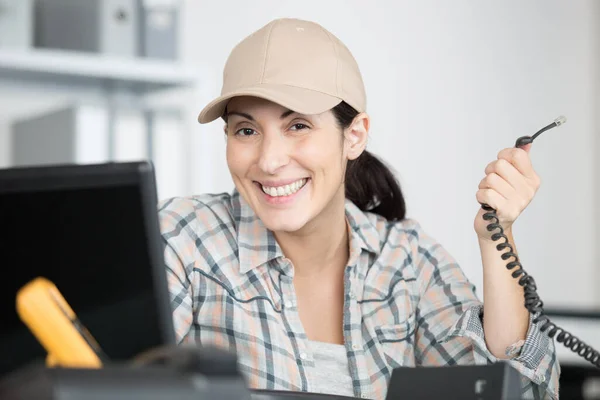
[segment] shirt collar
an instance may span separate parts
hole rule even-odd
[[[283,253],[272,232],[268,230],[237,190],[234,190],[231,197],[233,215],[236,226],[240,272],[244,274],[274,259],[283,257]],[[350,200],[345,199],[345,213],[350,235],[350,260],[351,262],[362,249],[378,255],[381,249],[379,235],[373,220]]]
[[[269,231],[236,189],[231,196],[233,215],[236,226],[237,236],[238,252],[240,267],[240,272],[244,274],[257,267],[279,257],[283,257],[283,253],[272,232]]]
[[[351,249],[350,254],[357,247],[372,253],[376,255],[380,255],[381,246],[379,233],[376,226],[377,220],[374,216],[374,214],[364,212],[350,200],[346,198],[345,203],[345,208],[346,218],[349,226],[350,232]],[[352,260],[352,255],[349,260]]]

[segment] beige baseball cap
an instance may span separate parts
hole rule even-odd
[[[224,69],[221,96],[210,102],[200,113],[198,119],[199,123],[208,123],[223,116],[228,100],[238,96],[254,96],[274,102],[301,114],[318,114],[333,108],[343,100],[359,112],[366,111],[366,96],[363,80],[356,61],[346,46],[337,38],[317,23],[298,19],[283,18],[272,21],[247,37],[234,47],[228,58]]]

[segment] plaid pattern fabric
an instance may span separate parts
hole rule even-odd
[[[179,343],[221,347],[237,352],[241,370],[251,388],[302,391],[312,391],[311,381],[315,373],[313,356],[299,316],[293,283],[294,269],[275,240],[239,194],[235,191],[231,194],[213,194],[165,200],[159,206],[160,223],[165,245],[165,258],[176,333]],[[344,278],[345,291],[343,332],[355,397],[384,400],[392,369],[399,366],[428,366],[493,363],[497,360],[486,347],[482,325],[483,309],[473,287],[453,258],[413,220],[391,223],[374,214],[363,212],[347,200],[346,215],[350,230],[350,255]],[[512,358],[508,361],[521,373],[523,398],[557,398],[560,369],[552,342],[531,323],[526,340],[507,349]]]

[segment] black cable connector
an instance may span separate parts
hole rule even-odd
[[[566,123],[566,117],[560,116],[554,120],[554,122],[541,129],[532,136],[523,136],[517,139],[516,144],[515,142],[515,147],[521,147],[531,143],[536,139],[539,135],[548,130]]]

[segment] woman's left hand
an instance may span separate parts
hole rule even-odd
[[[480,204],[487,204],[495,209],[501,225],[505,232],[511,229],[513,223],[533,199],[540,186],[540,179],[534,170],[529,155],[531,143],[521,148],[507,148],[500,151],[496,160],[487,165],[485,172],[486,176],[481,181],[475,197]],[[485,228],[492,222],[483,219],[483,214],[487,212],[480,208],[474,222],[474,228],[479,238],[485,240],[491,240],[491,236],[498,230],[490,232]]]

